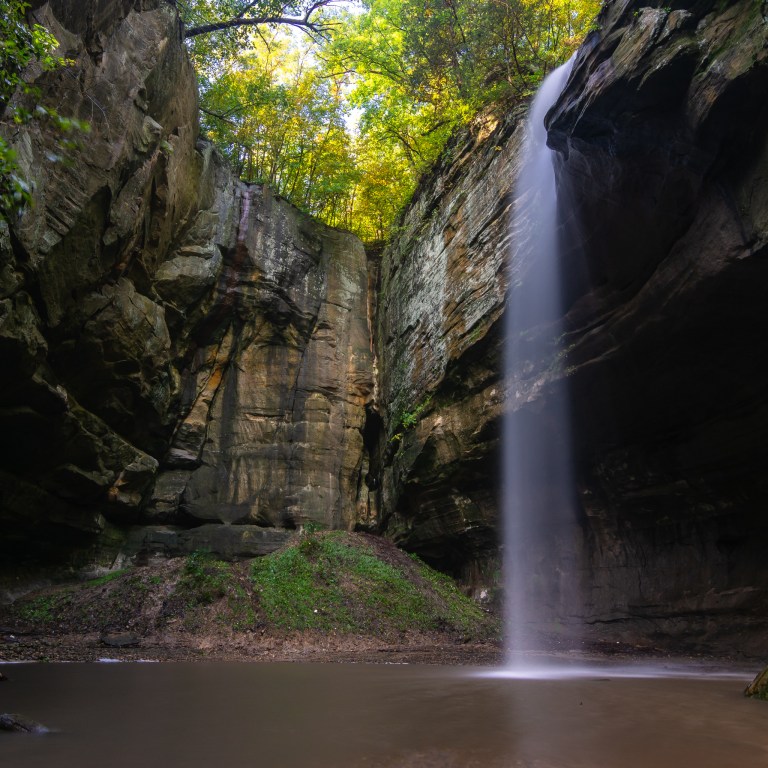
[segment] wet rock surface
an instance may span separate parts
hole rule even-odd
[[[389,446],[382,452],[385,528],[395,539],[461,575],[478,591],[493,584],[498,525],[497,500],[500,418],[506,401],[514,425],[524,420],[557,441],[568,431],[547,421],[554,392],[565,387],[571,404],[579,519],[563,528],[554,509],[532,578],[549,585],[542,614],[559,616],[564,628],[586,622],[588,635],[657,642],[666,637],[695,648],[734,642],[757,651],[765,632],[768,579],[760,552],[766,529],[765,499],[766,364],[756,350],[768,330],[760,292],[766,278],[767,204],[762,192],[768,136],[766,30],[759,3],[698,3],[678,9],[647,8],[635,2],[610,2],[577,57],[569,84],[547,119],[559,183],[564,248],[562,289],[567,308],[563,338],[552,338],[547,317],[524,333],[519,346],[532,355],[502,383],[500,318],[535,282],[523,237],[515,240],[508,271],[499,262],[510,240],[491,212],[509,223],[522,127],[486,136],[477,129],[466,137],[473,149],[442,169],[424,186],[403,223],[405,230],[383,255],[379,349]],[[494,281],[475,288],[477,274],[494,274]],[[488,200],[473,209],[473,198]]]
[[[581,501],[590,558],[589,619],[599,626],[634,623],[649,636],[689,631],[691,639],[719,642],[732,630],[740,643],[757,644],[764,629],[768,590],[760,543],[766,532],[764,467],[768,367],[753,347],[768,329],[758,287],[767,278],[768,210],[760,181],[768,170],[768,109],[761,95],[768,86],[768,33],[759,3],[697,3],[688,10],[650,9],[619,2],[606,8],[601,34],[588,42],[576,60],[572,80],[549,116],[550,142],[560,152],[559,177],[572,220],[566,222],[567,260],[581,270],[580,277],[568,268],[572,301],[567,315],[566,356],[578,464],[583,485]],[[586,275],[589,291],[574,288]],[[718,619],[729,614],[728,629]]]
[[[20,714],[8,713],[0,714],[0,731],[12,732],[16,733],[39,734],[49,733],[49,729],[43,725]]]
[[[502,116],[489,112],[477,119],[467,132],[456,137],[446,152],[446,160],[422,183],[401,224],[402,232],[382,253],[378,310],[377,343],[384,425],[378,454],[384,528],[398,543],[471,582],[488,585],[497,566],[497,480],[504,392],[502,381],[502,315],[506,285],[505,262],[510,242],[509,224],[521,142],[522,110]]]

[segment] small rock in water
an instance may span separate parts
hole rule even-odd
[[[101,636],[100,641],[103,645],[110,647],[118,648],[135,647],[140,645],[140,638],[136,634],[127,632],[125,633],[119,633],[105,634]]]
[[[745,695],[748,696],[768,700],[768,666],[758,674],[753,681],[749,684],[745,690]]]
[[[18,714],[8,713],[0,714],[0,731],[30,733],[39,734],[46,733],[50,730],[39,723]]]
[[[8,677],[5,675],[0,671],[0,682],[3,682],[8,680]]]

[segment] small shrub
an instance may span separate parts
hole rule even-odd
[[[227,594],[227,588],[230,574],[228,565],[224,562],[216,559],[210,554],[202,551],[195,551],[187,557],[180,586],[183,591],[187,592],[192,602],[203,605],[210,604],[223,597]]]

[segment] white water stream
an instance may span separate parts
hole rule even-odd
[[[536,629],[552,604],[551,585],[558,577],[554,543],[556,521],[572,516],[573,479],[571,466],[568,404],[564,393],[547,392],[545,414],[536,413],[536,390],[545,384],[535,361],[556,357],[562,311],[557,221],[558,200],[553,162],[554,152],[548,148],[544,118],[560,94],[571,71],[573,59],[548,75],[532,103],[523,152],[525,160],[515,187],[516,205],[512,227],[509,309],[507,313],[505,371],[510,393],[504,428],[502,497],[504,526],[505,625],[508,668],[523,672],[529,664],[527,651],[536,650],[539,639]]]

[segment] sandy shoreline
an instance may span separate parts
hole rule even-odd
[[[206,637],[179,634],[139,638],[137,646],[119,647],[108,644],[97,634],[71,635],[6,635],[0,642],[0,662],[95,662],[106,658],[124,661],[224,661],[247,662],[396,663],[494,666],[501,663],[502,653],[500,648],[491,644],[448,642],[443,638],[418,637],[405,639],[402,643],[387,643],[371,637],[322,636],[302,634],[262,637],[247,633],[234,633],[226,637]]]

